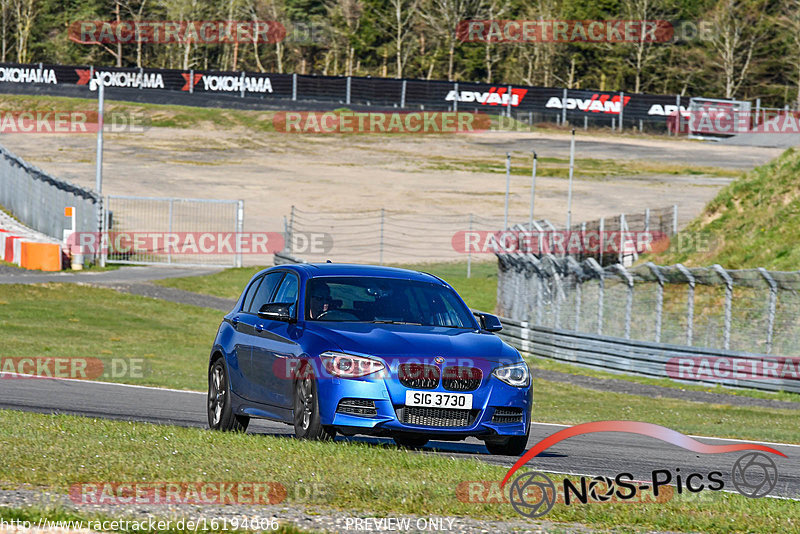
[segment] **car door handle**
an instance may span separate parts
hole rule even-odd
[[[239,321],[238,315],[237,317],[232,318],[231,321],[232,326],[236,327],[238,325]]]

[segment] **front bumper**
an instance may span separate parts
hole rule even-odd
[[[456,426],[449,426],[454,420],[446,416],[448,426],[417,424],[421,421],[439,420],[439,412],[424,412],[433,417],[421,417],[418,409],[414,417],[405,405],[405,392],[416,388],[407,388],[395,379],[347,379],[331,378],[319,380],[318,389],[322,424],[333,426],[346,434],[391,435],[397,433],[415,433],[428,435],[445,440],[449,439],[458,440],[470,436],[481,437],[526,435],[530,421],[533,395],[531,386],[517,389],[491,376],[484,379],[476,390],[461,392],[473,395],[473,407],[469,414],[457,414]],[[347,399],[368,400],[374,402],[374,410],[368,410],[368,414],[341,413],[337,409],[343,399],[347,405]],[[519,411],[521,416],[517,422],[505,422],[510,418],[497,415],[498,408],[505,414]],[[440,383],[437,388],[423,390],[427,392],[455,393],[445,390]]]

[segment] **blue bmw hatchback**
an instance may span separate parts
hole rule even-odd
[[[232,311],[224,317],[215,339],[209,363],[208,421],[211,429],[244,431],[251,418],[265,418],[293,425],[297,438],[330,439],[338,432],[347,435],[362,434],[391,437],[402,447],[421,447],[430,440],[462,440],[471,435],[483,440],[491,454],[519,455],[526,449],[533,395],[529,369],[517,351],[492,333],[502,329],[498,319],[490,314],[473,314],[454,290],[440,278],[425,273],[393,268],[325,263],[286,265],[263,270],[251,279]]]

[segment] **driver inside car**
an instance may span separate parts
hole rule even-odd
[[[322,315],[332,309],[331,304],[332,306],[331,292],[327,283],[314,283],[310,301],[309,315],[311,319],[317,319]]]

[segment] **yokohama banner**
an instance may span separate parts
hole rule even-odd
[[[598,119],[622,116],[626,122],[641,120],[663,122],[679,113],[686,113],[690,98],[671,95],[626,94],[611,92],[494,84],[354,77],[339,77],[243,72],[231,72],[29,64],[0,64],[0,87],[15,86],[17,92],[27,92],[21,86],[37,86],[29,92],[59,93],[53,90],[59,86],[85,87],[87,91],[95,91],[99,83],[108,88],[142,91],[138,100],[147,100],[147,93],[157,91],[172,95],[170,102],[181,104],[181,94],[232,97],[273,101],[276,107],[286,106],[288,101],[317,102],[323,109],[345,105],[441,111],[446,110],[479,113],[497,113],[510,110],[516,113],[534,113],[553,116],[564,115],[570,120],[586,118]]]

